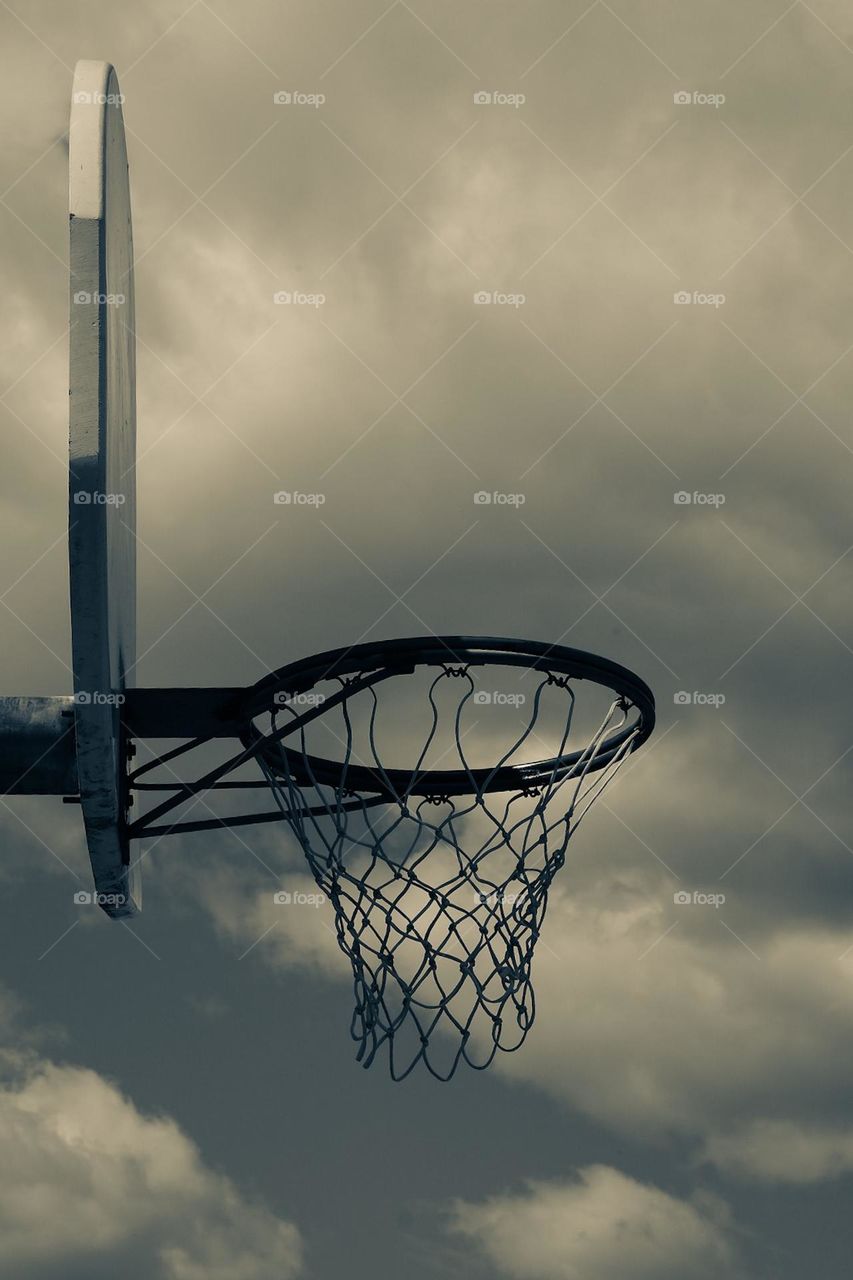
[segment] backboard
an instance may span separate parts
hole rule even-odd
[[[101,61],[78,61],[73,81],[69,147],[70,276],[70,436],[69,541],[72,646],[79,791],[98,900],[111,916],[132,915],[140,904],[138,877],[132,870],[126,827],[125,747],[120,711],[125,689],[133,684],[136,653],[135,419],[135,335],[131,214],[125,135],[118,82],[113,66]]]

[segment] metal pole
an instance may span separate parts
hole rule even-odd
[[[70,696],[24,697],[0,697],[0,794],[21,795],[74,795],[78,790],[74,724],[74,699]]]

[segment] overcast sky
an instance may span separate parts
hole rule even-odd
[[[160,842],[144,859],[145,913],[125,927],[72,900],[90,880],[79,812],[48,798],[2,804],[0,1276],[23,1280],[220,1280],[505,1277],[509,1280],[792,1280],[849,1275],[853,1132],[849,1074],[853,1037],[851,761],[853,390],[853,15],[844,0],[532,0],[250,0],[238,6],[219,0],[13,0],[0,6],[2,147],[0,357],[3,693],[70,693],[67,561],[67,130],[73,63],[84,56],[114,62],[125,98],[137,262],[140,685],[249,684],[287,661],[353,641],[432,633],[519,635],[599,652],[640,672],[658,697],[659,727],[585,822],[556,881],[534,967],[538,1020],[523,1050],[444,1086],[421,1074],[392,1085],[383,1061],[362,1072],[349,1039],[352,980],[321,909],[275,910],[273,890],[312,887],[294,842],[270,828]],[[323,505],[274,503],[279,491],[323,494]],[[475,503],[476,493],[523,495],[523,502]]]

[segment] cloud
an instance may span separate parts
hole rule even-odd
[[[531,1182],[523,1194],[498,1196],[477,1204],[456,1202],[450,1230],[468,1240],[502,1274],[517,1280],[608,1280],[697,1280],[736,1273],[736,1256],[724,1206],[714,1200],[688,1202],[630,1178],[613,1168],[594,1166],[581,1170],[577,1182]]]
[[[793,1119],[807,1114],[816,1093],[823,1096],[826,1109],[843,1106],[853,1032],[848,976],[838,958],[847,944],[830,929],[789,927],[757,937],[751,933],[752,954],[720,921],[733,921],[728,909],[698,906],[674,907],[672,885],[641,885],[625,873],[619,879],[555,894],[533,967],[538,1019],[522,1052],[499,1062],[504,1073],[532,1083],[617,1130],[652,1135],[665,1131],[699,1135],[728,1130],[768,1107]]]
[[[711,1135],[705,1146],[704,1158],[722,1170],[740,1177],[761,1181],[794,1184],[808,1184],[840,1176],[853,1170],[853,1129],[773,1119],[758,1119],[735,1133]]]
[[[268,888],[260,889],[245,878],[220,867],[207,876],[201,888],[202,900],[221,935],[236,943],[242,949],[260,944],[259,952],[273,969],[307,969],[331,978],[350,980],[349,964],[339,948],[334,929],[334,915],[330,902],[318,900],[321,896],[316,883],[308,873],[289,873],[281,878],[281,890],[291,896],[291,902],[275,901],[279,888],[270,880]]]
[[[843,1136],[832,1142],[814,1126],[814,1096],[820,1096],[824,1121],[846,1115],[846,1066],[853,1043],[853,1012],[848,1004],[848,973],[838,958],[850,942],[830,927],[762,924],[755,918],[747,947],[730,931],[743,929],[734,900],[724,907],[674,905],[675,881],[642,868],[622,867],[605,876],[594,866],[605,826],[596,827],[568,886],[557,877],[532,968],[538,1014],[532,1030],[519,1053],[499,1054],[493,1067],[508,1079],[532,1085],[617,1132],[658,1141],[663,1134],[678,1134],[707,1144],[707,1158],[725,1169],[798,1182],[843,1172],[851,1147]],[[204,901],[221,933],[278,972],[302,968],[349,985],[349,968],[335,941],[332,905],[276,905],[272,888],[259,890],[226,870],[206,877]],[[775,1153],[787,1131],[742,1128],[771,1105],[798,1136],[787,1161]],[[287,872],[280,882],[294,896],[317,893],[310,875]],[[474,1039],[487,1046],[488,1032],[475,1022]],[[449,1045],[436,1031],[436,1054]]]
[[[115,1273],[134,1280],[264,1280],[273,1274],[287,1280],[300,1271],[301,1246],[298,1228],[261,1206],[249,1202],[227,1178],[206,1166],[195,1146],[171,1119],[145,1116],[109,1082],[92,1070],[38,1061],[0,1089],[0,1234],[4,1240],[0,1269],[1,1280],[17,1280],[37,1269],[39,1276],[63,1274],[97,1256],[99,1267],[113,1258]]]
[[[499,1054],[494,1067],[508,1078],[534,1085],[618,1132],[657,1138],[664,1132],[708,1140],[717,1134],[737,1133],[769,1104],[793,1124],[807,1124],[813,1096],[820,1093],[827,1116],[845,1108],[845,1067],[853,1042],[853,1015],[847,999],[848,975],[838,959],[848,942],[829,928],[790,926],[750,936],[751,952],[720,921],[734,922],[729,908],[673,905],[675,881],[630,868],[601,878],[587,850],[568,889],[557,879],[532,967],[538,1014],[532,1030],[519,1053]],[[275,971],[303,968],[349,985],[349,968],[336,943],[331,905],[275,905],[272,888],[259,890],[226,871],[206,877],[203,899],[219,930],[244,950],[250,946]],[[294,895],[317,893],[310,875],[286,873],[280,883]],[[804,1157],[806,1170],[814,1158],[813,1143]]]

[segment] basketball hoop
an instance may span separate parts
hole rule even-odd
[[[122,919],[140,909],[139,859],[130,852],[136,840],[270,823],[284,824],[301,846],[315,881],[333,904],[338,944],[351,961],[355,998],[352,1033],[366,1067],[387,1044],[392,1077],[403,1079],[420,1062],[439,1079],[449,1079],[462,1060],[479,1069],[523,1043],[535,1014],[530,968],[554,876],[565,861],[567,846],[590,807],[654,726],[654,698],[644,682],[622,666],[581,651],[532,641],[452,636],[374,642],[326,652],[283,667],[249,688],[135,689],[136,645],[136,348],[130,196],[124,128],[116,71],[105,62],[83,61],[76,68],[69,135],[70,297],[69,554],[74,693],[48,697],[0,697],[0,795],[59,795],[82,810],[97,900],[109,916]],[[178,739],[180,744],[135,764],[137,743]],[[207,762],[192,781],[180,778],[178,763],[199,749]],[[221,816],[212,806],[224,792],[244,806]],[[256,793],[272,794],[272,808],[252,808]],[[209,763],[223,739],[231,742],[225,760]],[[191,813],[202,799],[207,817]]]
[[[447,637],[381,643],[337,651],[284,668],[256,685],[243,705],[251,720],[241,736],[263,770],[284,818],[305,853],[313,878],[334,907],[338,943],[351,962],[356,997],[351,1031],[364,1067],[387,1045],[392,1078],[403,1079],[421,1061],[438,1079],[448,1080],[462,1060],[482,1070],[498,1052],[519,1049],[533,1023],[535,1008],[530,969],[553,878],[565,860],[568,841],[631,751],[647,738],[655,721],[652,694],[634,675],[607,661],[573,650],[531,642]],[[426,670],[422,721],[413,766],[393,769],[385,763],[381,739],[382,697]],[[466,756],[474,711],[497,702],[494,674],[502,671],[516,677],[502,704],[520,711],[513,734],[491,766],[474,767]],[[578,692],[584,683],[610,691],[582,745],[575,746]],[[319,717],[334,717],[341,750],[338,761],[319,757],[309,749],[309,730]],[[522,762],[526,747],[536,744],[546,725],[557,750],[545,758]],[[321,685],[338,689],[305,713],[306,698]],[[428,768],[429,757],[451,755],[452,768]]]
[[[449,1079],[461,1061],[482,1070],[498,1052],[520,1048],[535,1018],[530,966],[547,905],[549,887],[583,818],[630,754],[647,739],[654,725],[654,699],[644,682],[621,666],[588,653],[538,642],[494,638],[430,637],[372,643],[326,652],[282,668],[246,690],[129,690],[123,718],[129,737],[197,736],[129,773],[131,792],[163,791],[167,796],[128,826],[130,840],[267,822],[285,823],[303,850],[313,877],[334,908],[337,940],[352,965],[355,999],[352,1034],[365,1067],[388,1045],[392,1078],[402,1079],[421,1061],[438,1079]],[[268,811],[186,820],[179,811],[185,803],[222,790],[270,788],[276,808]],[[243,749],[193,782],[147,781],[166,765],[173,780],[177,759],[216,737],[237,737]],[[253,761],[263,777],[252,781],[234,776]]]

